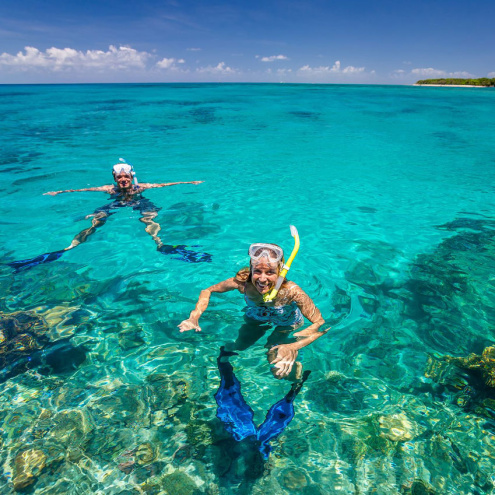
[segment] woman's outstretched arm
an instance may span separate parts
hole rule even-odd
[[[151,183],[139,183],[139,187],[144,190],[146,189],[157,188],[165,187],[182,184],[199,184],[205,182],[203,181],[188,181],[186,182],[182,182],[160,183],[155,184]]]
[[[51,195],[53,196],[61,193],[78,192],[96,191],[97,192],[107,192],[109,193],[113,191],[114,187],[115,186],[109,185],[105,185],[103,186],[94,187],[90,188],[76,189],[65,190],[55,191],[50,191],[43,194],[46,195]]]
[[[191,311],[189,318],[181,322],[178,326],[181,332],[187,331],[193,329],[197,332],[201,331],[201,327],[199,325],[199,318],[208,306],[210,298],[212,293],[222,293],[234,290],[240,288],[240,282],[237,281],[232,277],[201,291],[199,298],[196,304],[195,309]]]

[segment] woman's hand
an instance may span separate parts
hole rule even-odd
[[[296,349],[292,348],[290,344],[282,344],[271,348],[268,353],[270,358],[272,354],[276,352],[276,356],[271,360],[269,362],[274,365],[277,370],[275,374],[276,378],[277,377],[283,378],[289,375],[296,360],[298,355],[298,351]]]
[[[178,325],[181,333],[185,331],[193,330],[193,329],[197,332],[201,332],[201,328],[198,323],[198,322],[191,319],[187,319],[183,321]]]
[[[59,191],[50,191],[42,194],[45,195],[49,195],[54,196],[60,193]]]

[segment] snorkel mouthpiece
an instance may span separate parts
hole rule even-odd
[[[280,288],[289,270],[294,259],[298,252],[300,246],[300,242],[298,232],[295,226],[290,225],[291,234],[294,239],[295,244],[291,254],[289,258],[281,270],[278,278],[274,288],[270,292],[266,293],[263,297],[264,302],[268,302],[273,300],[277,295]]]

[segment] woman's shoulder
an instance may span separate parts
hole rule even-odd
[[[292,302],[297,302],[301,297],[301,296],[305,295],[304,291],[295,282],[285,280],[280,290],[279,295],[280,300],[284,300],[285,304],[288,304]]]
[[[212,292],[217,292],[221,293],[231,291],[236,289],[241,291],[239,282],[234,277],[230,277],[230,278],[214,284],[207,288],[206,290]]]
[[[299,286],[294,282],[287,280],[285,280],[282,285],[281,290],[285,290],[289,292],[293,292],[299,290],[301,290]]]

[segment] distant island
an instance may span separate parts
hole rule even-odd
[[[446,86],[456,86],[463,87],[461,86],[472,87],[495,87],[495,78],[479,78],[473,79],[451,78],[441,78],[437,79],[432,79],[420,80],[415,83],[415,85],[423,85]]]

